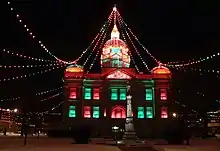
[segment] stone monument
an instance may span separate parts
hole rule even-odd
[[[123,140],[136,140],[138,139],[134,130],[134,126],[132,113],[132,109],[131,98],[132,100],[131,89],[130,89],[131,87],[129,83],[127,85],[127,110],[126,115],[125,130],[123,137]]]

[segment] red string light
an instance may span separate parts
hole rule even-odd
[[[87,72],[88,74],[89,72],[93,66],[95,61],[96,61],[97,57],[98,57],[99,53],[101,50],[104,44],[108,29],[112,21],[113,15],[112,14],[112,12],[108,18],[108,23],[106,27],[105,31],[103,31],[104,35],[101,42],[99,49],[96,54],[90,66],[88,71]]]
[[[37,40],[38,43],[47,53],[58,61],[66,64],[76,64],[90,48],[99,36],[104,27],[104,25],[96,36],[92,41],[89,46],[85,49],[79,57],[73,61],[67,61],[60,59],[57,57],[47,49],[47,47],[41,42],[43,41]],[[25,24],[24,23],[19,14],[15,12],[16,13],[16,17],[18,21],[24,28],[28,33],[32,39],[36,40],[36,37],[27,25]],[[11,11],[15,11],[15,9],[11,6],[11,2],[8,2],[9,7],[10,5]]]
[[[99,37],[98,40],[93,48],[91,53],[90,54],[87,58],[83,65],[83,67],[84,67],[92,55],[96,48],[100,42],[102,37],[103,37],[103,33],[104,35],[107,28],[109,25],[109,21],[112,17],[112,13],[113,15],[112,11],[108,18],[108,21],[105,23],[104,28],[103,28]]]
[[[140,73],[140,71],[136,63],[135,62],[135,61],[130,49],[129,50],[128,52],[135,67],[138,73]],[[119,20],[119,24],[121,31],[122,37],[124,42],[128,45],[128,43],[125,36],[122,26],[121,21],[120,22]],[[120,18],[118,19],[120,20]]]
[[[124,26],[127,27],[127,28],[132,35],[142,48],[146,51],[149,56],[159,64],[162,62],[158,60],[144,47],[144,46],[138,39],[131,30],[125,22],[118,11],[117,12],[117,13],[119,17],[118,17],[121,21]]]
[[[133,47],[140,58],[142,62],[148,71],[150,71],[149,67],[148,66],[141,56],[139,52],[133,42],[126,29],[125,27],[124,30],[126,34],[128,37],[128,38],[130,41]],[[118,12],[117,10],[118,22],[122,22],[120,23],[122,26],[123,28],[124,26],[122,18]]]

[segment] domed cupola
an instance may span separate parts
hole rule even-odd
[[[102,67],[107,68],[128,68],[130,64],[130,57],[128,53],[129,50],[128,49],[124,41],[119,38],[120,34],[116,25],[117,24],[115,24],[111,33],[111,39],[106,42],[102,51],[101,58],[101,63]]]
[[[160,65],[152,69],[152,73],[155,74],[171,74],[170,70],[166,67],[161,64],[158,64]]]
[[[65,71],[68,72],[75,72],[73,73],[79,72],[83,72],[84,71],[82,67],[78,65],[74,64],[76,65],[71,65],[67,67]]]

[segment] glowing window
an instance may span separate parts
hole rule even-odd
[[[74,106],[69,106],[69,117],[72,118],[76,117],[76,107]]]
[[[120,53],[120,48],[112,48],[112,52],[115,53]]]
[[[100,89],[98,88],[94,88],[93,91],[93,99],[95,100],[99,100],[100,98]]]
[[[136,118],[144,118],[144,107],[138,107],[138,117]]]
[[[118,100],[118,90],[116,89],[111,89],[111,100]]]
[[[86,100],[90,100],[91,98],[91,88],[85,88],[84,91],[84,99]]]
[[[151,107],[146,107],[146,118],[153,118],[153,108]]]
[[[168,114],[167,107],[161,107],[161,118],[168,118]]]
[[[126,89],[120,89],[120,97],[119,95],[120,100],[126,100],[126,92],[127,94]]]
[[[149,101],[147,100],[153,100],[153,92],[151,88],[147,88],[149,89],[145,89],[145,100]]]
[[[89,106],[84,106],[84,118],[91,118],[91,107]]]
[[[93,118],[99,118],[99,106],[94,106],[93,109]]]
[[[163,100],[167,100],[167,90],[165,89],[160,89],[160,99]]]
[[[117,58],[113,58],[112,61],[112,67],[119,67],[119,59]],[[116,57],[118,56],[113,56]]]
[[[122,118],[126,118],[126,113],[125,108],[124,108],[121,106],[117,106],[112,109],[111,118],[120,118],[118,119]]]
[[[77,91],[76,93],[77,89],[75,88],[70,88],[69,100],[70,99],[76,99],[77,97]]]

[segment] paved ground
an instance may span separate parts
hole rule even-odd
[[[27,144],[25,147],[23,144],[24,140],[18,137],[1,137],[0,140],[0,151],[45,151],[51,150],[52,151],[120,151],[119,147],[103,145],[87,144],[72,144],[72,140],[70,139],[59,139],[45,138],[40,138],[39,140],[35,137],[29,137],[28,141],[27,139]]]
[[[210,139],[204,139],[206,140],[198,139],[193,139],[195,140],[191,140],[191,144],[189,145],[155,145],[156,148],[161,151],[220,151],[220,140]],[[154,141],[148,141],[152,143]]]
[[[196,139],[191,141],[191,145],[190,146],[182,145],[154,145],[155,149],[154,149],[147,147],[120,147],[120,150],[118,147],[114,146],[100,145],[92,144],[84,145],[76,144],[72,144],[72,140],[70,139],[56,139],[44,137],[41,137],[38,141],[37,137],[29,137],[27,141],[27,146],[23,146],[24,139],[19,137],[9,137],[5,136],[7,137],[0,137],[0,151],[27,151],[25,150],[32,151],[46,151],[50,150],[57,151],[121,151],[157,151],[155,150],[164,151],[220,151],[220,140],[200,140]],[[148,140],[148,142],[152,145],[163,141],[153,140]]]

